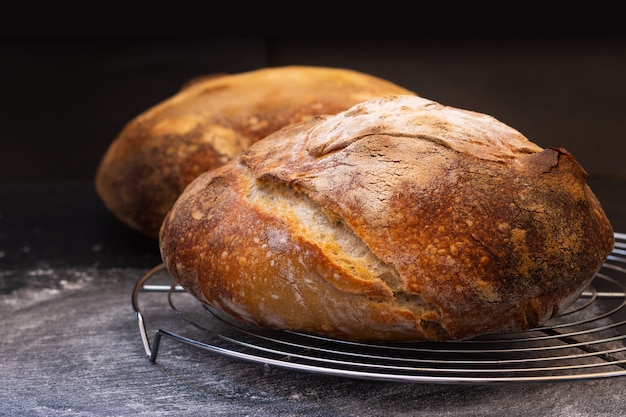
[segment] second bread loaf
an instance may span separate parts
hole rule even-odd
[[[99,196],[109,210],[122,222],[145,235],[156,238],[163,219],[180,193],[200,173],[222,165],[259,139],[289,124],[308,120],[317,115],[337,113],[363,100],[390,94],[414,94],[393,83],[377,77],[348,69],[304,66],[286,66],[265,68],[242,73],[208,77],[190,83],[178,93],[141,114],[129,122],[111,144],[101,161],[96,174],[95,185]]]

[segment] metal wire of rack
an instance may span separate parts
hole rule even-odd
[[[138,280],[132,293],[132,302],[145,352],[151,361],[155,361],[163,337],[209,352],[240,360],[292,370],[359,379],[425,383],[466,384],[486,384],[583,380],[626,376],[626,234],[615,233],[615,247],[589,286],[567,311],[540,327],[524,332],[495,334],[458,342],[427,342],[384,344],[350,342],[294,332],[277,331],[244,324],[200,303],[175,283],[161,263]],[[169,322],[174,315],[176,332],[158,328],[150,343],[144,313],[139,306],[140,294],[156,294],[152,307],[153,315]]]

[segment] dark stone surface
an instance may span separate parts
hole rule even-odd
[[[561,416],[565,417],[596,416],[616,417],[622,415],[626,405],[626,378],[572,382],[487,385],[420,384],[356,380],[277,369],[227,358],[163,339],[156,362],[150,362],[143,350],[130,299],[134,283],[145,271],[131,268],[53,268],[16,271],[14,276],[26,280],[44,276],[55,285],[48,288],[24,288],[0,296],[0,308],[3,336],[0,342],[0,369],[2,374],[0,414],[10,416],[201,416],[350,416],[359,417],[392,415],[397,416]]]

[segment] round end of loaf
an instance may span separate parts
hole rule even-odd
[[[349,340],[388,341],[463,340],[489,333],[527,329],[538,326],[563,311],[582,293],[613,248],[613,230],[602,208],[586,181],[587,173],[565,148],[540,148],[516,130],[487,115],[446,106],[416,96],[404,95],[367,100],[333,116],[321,116],[280,130],[257,142],[225,165],[197,177],[181,195],[161,226],[159,245],[165,265],[176,280],[200,300],[246,322],[277,329],[299,331]]]
[[[391,94],[414,94],[406,89],[380,78],[348,69],[300,66],[266,68],[245,73],[199,77],[188,82],[178,93],[141,114],[128,123],[111,144],[102,159],[96,172],[95,185],[99,196],[109,211],[128,226],[156,239],[163,219],[183,189],[202,172],[221,166],[256,141],[287,125],[308,120],[319,114],[334,114],[364,100]]]

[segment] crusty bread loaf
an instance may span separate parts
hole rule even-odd
[[[247,322],[278,329],[287,329],[351,340],[401,341],[422,340],[461,340],[492,332],[527,329],[542,324],[572,303],[586,287],[614,246],[612,227],[586,181],[587,174],[571,154],[562,148],[540,148],[514,129],[485,114],[448,107],[417,96],[400,95],[365,101],[334,116],[321,116],[304,123],[288,126],[249,147],[227,165],[201,175],[184,191],[164,221],[160,235],[160,250],[167,270],[195,297]]]
[[[95,182],[97,192],[107,208],[119,219],[130,227],[156,239],[163,219],[184,187],[200,173],[224,164],[254,142],[288,124],[307,120],[318,114],[334,114],[364,100],[390,94],[415,94],[405,89],[380,78],[348,69],[300,66],[266,68],[238,74],[203,77],[191,80],[178,93],[131,120],[112,143],[103,157],[97,170]]]

